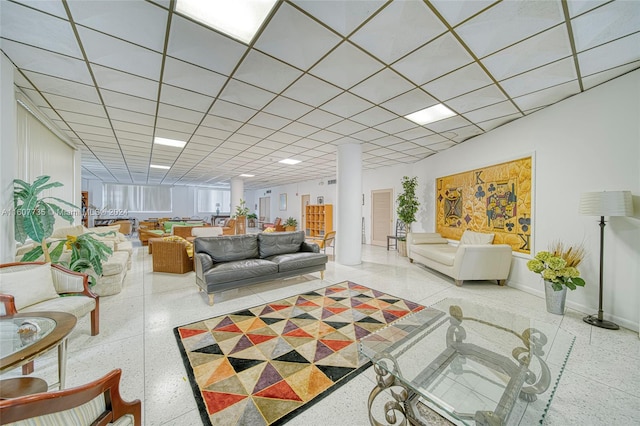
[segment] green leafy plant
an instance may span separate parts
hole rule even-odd
[[[410,232],[411,224],[416,221],[416,215],[420,204],[416,195],[417,181],[417,177],[410,178],[405,175],[402,179],[403,192],[397,196],[397,213],[398,217],[406,226],[407,232]]]
[[[101,276],[103,271],[102,262],[106,261],[114,251],[103,242],[93,237],[93,235],[102,236],[115,235],[114,230],[106,233],[85,233],[78,236],[69,236],[65,239],[54,240],[46,243],[47,248],[56,245],[50,252],[50,262],[59,264],[73,271],[87,273],[89,276],[90,285],[95,285],[97,281],[97,277]],[[43,250],[42,246],[38,246],[26,253],[20,261],[27,262],[36,260],[43,255]],[[66,256],[62,259],[65,248],[71,251],[70,256]]]
[[[564,286],[572,290],[576,290],[577,286],[584,287],[585,281],[581,278],[577,268],[584,256],[584,249],[582,246],[570,247],[565,249],[562,243],[556,241],[550,251],[541,251],[537,253],[533,259],[527,262],[528,269],[541,275],[545,281],[551,282],[552,286],[555,291],[561,291]]]
[[[298,224],[296,219],[292,217],[290,217],[284,222],[284,226],[287,227],[297,227]]]
[[[236,206],[236,210],[235,215],[237,217],[246,217],[249,212],[249,208],[245,206],[247,205],[246,204],[245,200],[241,199],[240,198],[240,202],[238,206]]]
[[[62,204],[77,210],[78,207],[64,200],[54,197],[42,197],[41,193],[45,190],[63,186],[61,182],[49,182],[51,176],[40,176],[31,184],[15,178],[14,183],[15,239],[23,244],[28,237],[41,244],[42,251],[47,262],[51,262],[46,240],[53,232],[56,214],[71,224],[74,220],[72,214],[58,204]]]
[[[247,219],[254,219],[252,220],[258,219],[258,218],[257,214],[253,213],[251,213],[247,215]]]

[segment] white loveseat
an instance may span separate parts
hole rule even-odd
[[[466,230],[457,246],[451,244],[438,233],[408,233],[407,238],[407,252],[410,262],[417,262],[451,277],[455,280],[456,285],[461,286],[464,280],[497,280],[499,285],[504,285],[509,274],[512,256],[512,247],[505,244],[493,244],[494,234],[480,233]]]

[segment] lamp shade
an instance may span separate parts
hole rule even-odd
[[[581,194],[579,211],[581,215],[600,216],[631,216],[633,212],[632,196],[630,191],[605,191],[601,192],[589,192]]]

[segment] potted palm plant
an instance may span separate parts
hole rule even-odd
[[[402,179],[403,192],[397,196],[397,217],[405,224],[407,233],[411,232],[411,224],[416,221],[416,215],[420,204],[416,195],[417,177],[410,178],[405,175]],[[407,255],[406,248],[406,237],[400,237],[397,242],[398,244],[398,251],[400,255],[405,256]]]
[[[247,215],[248,225],[249,227],[254,228],[256,225],[256,221],[258,218],[257,214],[253,213],[251,213]]]
[[[292,217],[289,217],[284,223],[285,231],[295,231],[297,226],[297,220]]]
[[[240,235],[246,233],[246,222],[247,216],[249,212],[249,208],[245,206],[246,204],[245,200],[241,199],[240,198],[240,203],[236,207],[235,217],[236,221],[236,234]]]

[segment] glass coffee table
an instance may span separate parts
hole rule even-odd
[[[388,389],[392,394],[386,393],[388,400],[382,411],[388,424],[407,424],[504,425],[528,425],[541,423],[547,413],[575,339],[573,335],[554,325],[492,307],[460,299],[447,299],[406,317],[362,339],[360,343],[360,352],[373,362],[378,383],[369,396],[369,418],[372,425],[383,425],[371,411],[380,405],[374,401]],[[403,414],[404,419],[397,423],[397,413]]]

